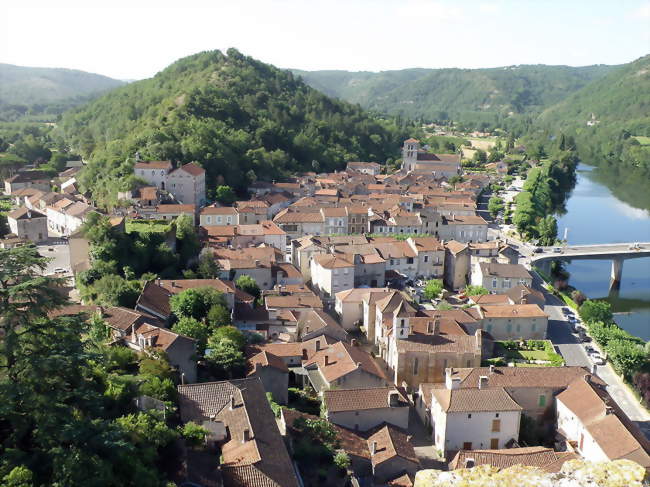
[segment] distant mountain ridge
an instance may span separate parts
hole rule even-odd
[[[495,113],[503,114],[514,113],[536,114],[612,71],[617,66],[599,65],[580,67],[537,65],[521,65],[496,68],[476,69],[461,69],[455,68],[433,69],[418,68],[383,72],[313,71],[292,70],[295,74],[300,75],[307,84],[328,94],[379,112],[411,118],[430,120],[464,117],[471,117],[476,114]]]
[[[54,102],[69,98],[89,95],[105,91],[123,85],[124,82],[105,76],[73,69],[55,68],[26,67],[0,63],[0,103],[7,104],[31,105]]]

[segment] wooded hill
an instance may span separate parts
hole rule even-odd
[[[72,69],[27,67],[4,64],[0,64],[0,121],[13,121],[25,115],[33,115],[46,113],[55,114],[61,113],[67,109],[87,101],[98,94],[124,84],[124,82],[100,75]]]
[[[292,74],[243,55],[233,48],[225,54],[219,51],[204,52],[181,59],[150,79],[135,82],[110,92],[98,99],[65,115],[61,124],[62,133],[70,145],[91,161],[82,177],[82,185],[92,190],[96,198],[105,203],[110,203],[111,194],[132,184],[133,155],[137,150],[144,159],[169,159],[180,162],[197,161],[207,170],[209,191],[222,181],[240,190],[256,179],[278,179],[296,172],[309,170],[326,171],[344,167],[346,162],[354,160],[385,162],[389,157],[398,156],[401,143],[409,134],[409,127],[398,127],[393,121],[374,118],[357,105],[333,99],[308,86]]]
[[[612,70],[613,66],[599,65],[579,67],[536,65],[522,65],[485,69],[411,69],[377,72],[319,71],[312,72],[293,70],[309,84],[326,93],[380,112],[431,121],[450,119],[463,121],[494,120],[496,114],[518,113],[535,114],[552,105],[596,79],[603,77]]]

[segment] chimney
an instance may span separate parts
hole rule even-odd
[[[491,364],[489,366],[489,373],[490,375],[494,373],[495,367],[495,365]]]
[[[614,408],[612,406],[606,405],[605,408],[605,414],[607,415],[614,414]]]
[[[393,390],[394,391],[390,391],[388,397],[388,401],[389,407],[398,407],[399,405],[399,394],[398,392]]]
[[[326,355],[324,357],[324,362],[325,366],[326,366],[330,365],[329,358],[329,357],[330,356]]]
[[[486,376],[479,376],[478,387],[480,389],[487,387],[488,381],[488,377]]]
[[[352,338],[351,341],[351,346],[357,346],[358,344],[356,339],[354,338]]]
[[[483,348],[482,347],[482,338],[483,330],[479,328],[480,329],[477,329],[475,333],[476,343],[476,347],[479,349]]]
[[[175,281],[171,281],[171,285],[172,289],[174,287],[176,287],[176,283]]]
[[[589,383],[587,384],[591,383],[591,375],[589,374],[585,374],[584,377],[585,382]]]
[[[377,443],[376,441],[372,441],[371,443],[370,452],[371,456],[375,455],[377,451]]]
[[[445,382],[446,388],[451,390],[455,389],[459,389],[460,385],[460,377],[452,377],[453,375],[453,369],[448,367],[445,371]]]
[[[320,340],[316,340],[315,344],[316,346],[316,351],[320,351],[321,347],[321,343]]]
[[[255,259],[257,260],[254,261],[255,265],[256,268],[260,267],[260,260]]]
[[[591,369],[590,371],[592,375],[597,375],[597,364],[593,364],[591,365]]]
[[[245,428],[242,433],[242,443],[246,443],[246,442],[250,441],[250,430],[247,428]]]
[[[230,410],[233,410],[235,407],[235,400],[234,395],[230,395]]]

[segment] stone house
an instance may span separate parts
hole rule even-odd
[[[325,418],[331,423],[357,431],[366,431],[385,423],[404,429],[408,429],[410,404],[404,390],[393,387],[379,387],[377,388],[349,389],[342,390],[336,389],[323,391],[322,399],[326,410]]]
[[[489,449],[505,448],[509,442],[518,440],[522,408],[503,388],[485,388],[481,379],[476,386],[469,388],[460,388],[458,380],[453,379],[449,372],[444,387],[433,388],[429,391],[431,395],[430,403],[432,434],[436,448],[444,452],[456,450]],[[424,401],[429,401],[425,396]]]
[[[239,213],[237,209],[233,207],[221,206],[209,206],[201,209],[199,216],[199,223],[201,226],[222,225],[239,225]],[[249,222],[241,222],[245,224]]]
[[[194,162],[186,164],[174,169],[171,161],[141,161],[134,164],[134,175],[144,180],[150,184],[173,195],[176,200],[182,204],[193,205],[197,207],[203,206],[206,200],[205,193],[205,170]]]
[[[4,188],[5,194],[10,195],[19,190],[29,188],[46,192],[50,192],[50,178],[48,174],[42,171],[36,170],[30,170],[28,171],[19,171],[14,175],[4,180]]]
[[[346,167],[346,171],[351,172],[359,172],[364,174],[368,174],[374,176],[380,174],[381,170],[381,165],[375,162],[348,162]]]
[[[493,293],[504,293],[508,291],[512,288],[519,285],[530,287],[532,286],[532,277],[523,265],[519,264],[510,264],[486,262],[480,262],[472,268],[471,283],[477,286],[481,286]]]
[[[379,293],[384,296],[393,290],[387,288],[354,288],[336,293],[335,310],[344,329],[349,330],[354,329],[356,324],[363,325],[364,321],[364,299],[368,300],[369,295],[375,293]]]
[[[368,442],[374,479],[378,483],[388,483],[394,485],[409,485],[416,473],[421,467],[409,437],[405,432],[390,425],[385,425],[377,428],[368,438]]]
[[[494,340],[505,340],[530,339],[537,340],[546,338],[548,323],[548,316],[537,304],[524,304],[520,305],[478,305],[474,308],[477,312],[481,319],[481,326],[485,332],[489,333]]]
[[[25,207],[22,207],[7,213],[7,220],[9,225],[10,233],[22,239],[30,240],[31,242],[38,243],[48,240],[48,233],[47,216],[39,211],[29,209]]]
[[[311,281],[314,289],[322,298],[333,302],[335,294],[340,291],[354,288],[355,265],[341,254],[323,254],[321,255],[313,255],[311,259],[310,266]]]
[[[287,404],[288,400],[288,382],[289,370],[283,359],[269,352],[264,350],[249,358],[247,362],[248,368],[247,377],[255,377],[259,378],[266,392],[270,392],[275,402],[279,404]]]

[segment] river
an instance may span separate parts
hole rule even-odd
[[[581,164],[577,167],[577,183],[566,203],[566,213],[558,217],[558,237],[563,238],[568,227],[568,244],[587,244],[629,242],[650,242],[650,208],[643,207],[650,191],[648,181],[642,178],[625,177],[625,188],[620,187],[621,177],[606,170]],[[650,340],[650,258],[629,259],[623,263],[623,273],[619,291],[609,294],[609,284],[611,261],[589,260],[577,260],[566,266],[571,275],[570,284],[584,293],[590,298],[606,298],[612,305],[616,322],[629,332],[646,340]],[[631,195],[627,199],[632,205],[615,195]]]

